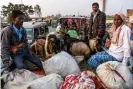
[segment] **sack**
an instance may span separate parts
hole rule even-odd
[[[81,42],[76,42],[78,43],[73,43],[72,48],[71,46],[71,51],[74,56],[84,56],[89,57],[91,54],[91,52],[89,48],[85,43]]]
[[[84,56],[74,56],[74,58],[78,64],[82,61],[84,60]]]
[[[86,76],[83,75],[79,76],[81,75],[77,76],[73,74],[72,75],[68,75],[65,80],[65,81],[62,85],[60,89],[95,89],[95,86],[94,81]]]
[[[79,74],[80,73],[80,69],[79,69],[78,65],[72,56],[67,53],[63,51],[59,53],[53,56],[53,57],[48,60],[47,60],[43,63],[43,67],[45,71],[45,72],[47,75],[52,73],[56,73],[62,76],[63,77],[64,77],[70,74]]]
[[[104,63],[99,66],[96,71],[99,77],[106,86],[107,88],[112,89],[133,89],[133,81],[132,76],[127,66],[124,65],[116,61],[111,61]]]
[[[5,83],[4,88],[5,89],[27,89],[28,83],[38,78],[43,77],[38,75],[37,75],[29,71],[24,69],[20,70],[19,69],[15,69],[15,70],[7,74],[3,74],[3,79]]]
[[[96,40],[92,39],[90,40],[89,41],[89,45],[91,49],[92,52],[94,52],[98,51],[96,45],[97,47]]]
[[[78,33],[74,30],[69,30],[67,34],[69,34],[70,37],[74,38],[78,38]]]
[[[60,89],[105,89],[107,88],[103,85],[105,84],[102,84],[98,77],[92,72],[90,71],[83,71],[81,74],[76,76],[77,75],[71,74],[73,75],[68,75],[65,80],[63,84],[62,84]]]
[[[41,78],[37,79],[30,83],[28,87],[30,88],[28,89],[59,89],[61,85],[63,82],[63,80],[61,76],[57,74],[52,74],[45,76]]]
[[[83,76],[86,76],[90,78],[94,81],[95,87],[95,89],[108,89],[106,87],[97,76],[98,75],[95,75],[92,71],[86,70],[88,71],[84,71],[80,74]]]

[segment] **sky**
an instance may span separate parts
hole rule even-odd
[[[23,4],[35,6],[36,4],[40,5],[40,6],[42,10],[42,16],[45,16],[55,14],[53,15],[60,13],[63,15],[78,15],[78,13],[81,15],[89,15],[92,10],[91,5],[95,2],[99,2],[99,0],[22,0]],[[106,14],[108,15],[112,15],[116,13],[117,12],[123,12],[126,16],[126,10],[129,9],[133,9],[133,0],[105,0],[107,1],[106,6]],[[0,11],[2,10],[1,7],[3,5],[8,5],[9,2],[16,4],[20,4],[21,2],[21,0],[2,0],[2,2],[0,4]]]

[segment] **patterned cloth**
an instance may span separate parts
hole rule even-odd
[[[87,70],[88,71],[83,71],[80,75],[76,75],[72,74],[67,76],[65,79],[64,83],[61,85],[60,89],[108,89],[106,87],[98,77],[91,71]]]
[[[93,80],[89,78],[84,75],[78,76],[71,74],[73,75],[68,75],[65,80],[65,81],[61,87],[60,89],[95,89],[95,85]]]
[[[95,69],[101,64],[108,61],[117,61],[117,59],[116,59],[112,56],[107,53],[108,52],[102,51],[104,52],[99,52],[92,56],[88,61],[88,62],[91,67]]]

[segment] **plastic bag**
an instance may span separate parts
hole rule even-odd
[[[43,63],[43,67],[45,71],[46,75],[53,73],[56,73],[62,76],[62,77],[66,77],[67,75],[74,74],[79,74],[80,73],[80,69],[78,65],[73,57],[67,53],[63,51],[55,55],[51,58]]]
[[[82,61],[84,60],[84,56],[74,56],[74,58],[78,64]]]
[[[107,87],[110,89],[133,89],[133,81],[132,76],[127,66],[124,65],[116,61],[111,61],[104,63],[99,66],[96,71],[99,77],[106,86]]]
[[[28,89],[59,89],[61,84],[63,83],[63,80],[61,76],[57,74],[52,74],[45,76],[41,78],[37,79],[30,83],[28,87],[30,88]]]
[[[3,77],[4,83],[5,81],[4,89],[27,89],[28,84],[27,86],[27,84],[32,81],[38,78],[43,77],[38,75],[37,75],[27,70],[21,69],[23,70],[16,69],[15,70],[7,74],[4,74]]]
[[[83,56],[90,57],[91,55],[91,51],[87,45],[83,42],[76,42],[75,44],[74,42],[71,48],[71,51],[74,56]]]

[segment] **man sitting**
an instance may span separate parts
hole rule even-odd
[[[25,63],[24,65],[24,60],[29,60],[27,61],[31,62],[41,69],[43,69],[42,64],[40,58],[39,58],[35,56],[34,57],[32,56],[30,51],[29,50],[29,49],[27,41],[27,37],[26,32],[22,25],[23,25],[24,17],[24,13],[19,10],[13,10],[11,16],[12,24],[4,29],[3,30],[1,34],[1,57],[3,61],[3,63],[6,67],[7,71],[9,71],[9,62],[11,57],[13,60],[13,61],[18,69],[24,69],[31,70],[32,72],[33,68],[29,68]]]

